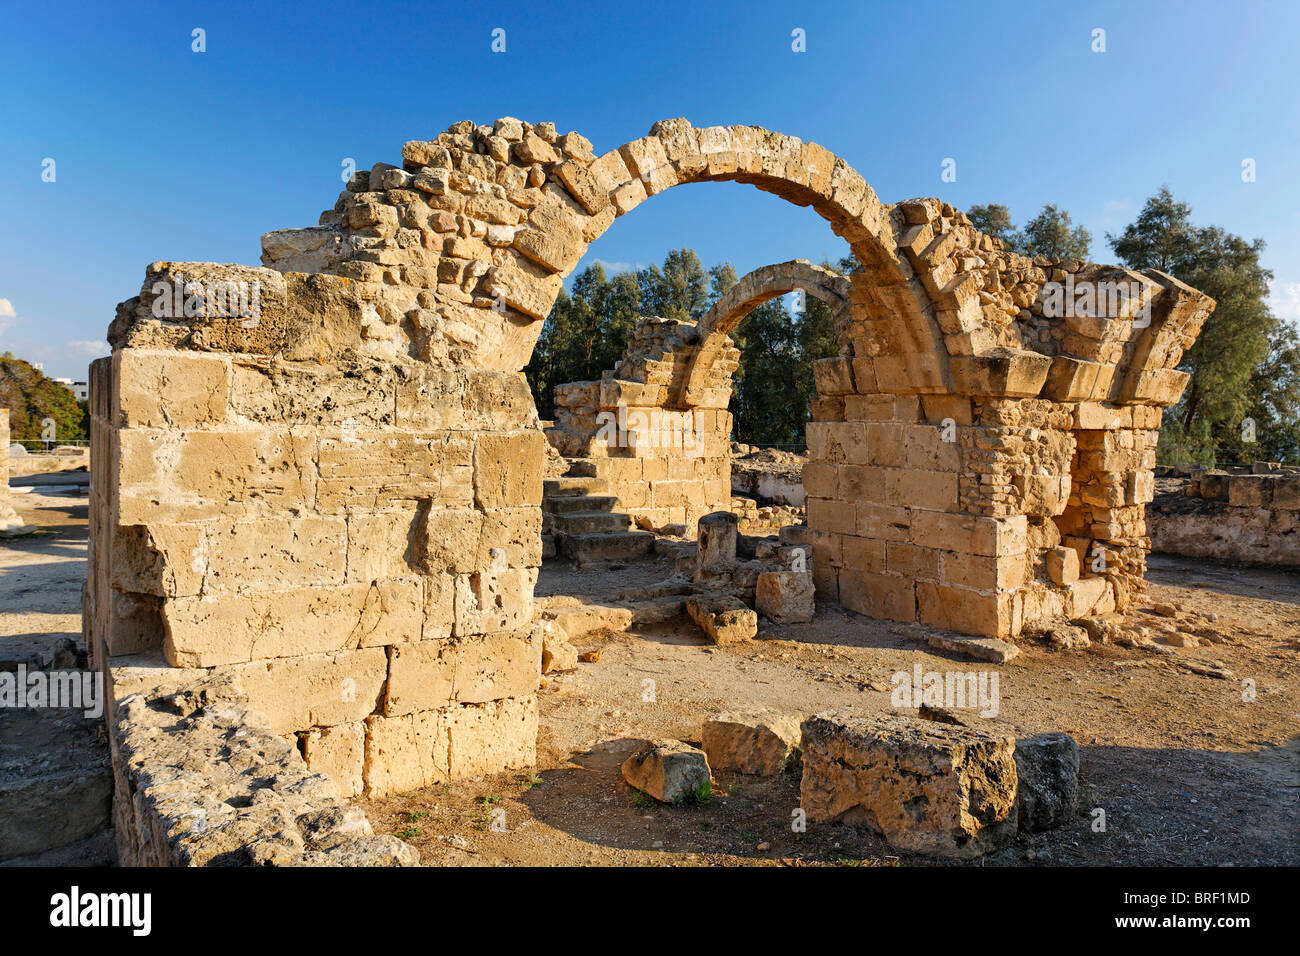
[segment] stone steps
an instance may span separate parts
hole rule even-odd
[[[581,534],[629,532],[631,524],[629,517],[625,514],[606,511],[591,511],[589,512],[572,512],[553,516],[554,533],[568,535]]]
[[[562,477],[545,479],[543,483],[544,498],[566,497],[573,496],[598,494],[607,490],[608,482],[602,478],[577,476],[564,476]]]
[[[655,535],[647,532],[631,531],[632,523],[629,515],[616,511],[618,497],[600,493],[608,489],[607,481],[597,475],[597,462],[587,459],[571,460],[566,476],[544,479],[542,508],[545,553],[569,559],[579,564],[624,561],[654,554]]]
[[[604,495],[571,495],[558,497],[543,497],[542,505],[543,511],[557,516],[579,512],[599,512],[612,513],[617,501],[617,497]]]
[[[580,534],[564,535],[558,542],[561,554],[580,564],[586,564],[604,561],[626,561],[649,556],[654,552],[655,535],[650,532],[626,532]]]

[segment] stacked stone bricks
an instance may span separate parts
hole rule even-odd
[[[114,353],[93,367],[92,539],[86,625],[97,663],[112,672],[114,656],[155,653],[170,667],[236,669],[253,705],[349,788],[378,793],[525,764],[533,760],[540,647],[532,631],[531,597],[538,561],[543,433],[521,374],[564,278],[615,218],[677,183],[735,179],[812,208],[848,243],[859,263],[838,328],[841,355],[819,364],[808,482],[818,587],[863,613],[1004,636],[1057,605],[1074,614],[1124,600],[1139,585],[1150,446],[1160,407],[1176,401],[1187,377],[1173,369],[1214,303],[1159,272],[1139,276],[1153,307],[1147,327],[1118,312],[1076,321],[1033,311],[1045,283],[1068,266],[1009,254],[937,199],[884,205],[851,166],[820,146],[751,126],[695,128],[683,118],[656,123],[648,135],[597,157],[584,137],[505,117],[489,127],[460,122],[432,140],[406,143],[400,166],[380,164],[357,174],[318,226],[264,236],[263,269],[200,263],[154,263],[139,296],[122,304],[108,336]],[[195,310],[168,288],[255,284],[258,315],[231,315],[203,293]],[[1060,558],[1082,540],[1109,557],[1099,573]],[[709,402],[717,435],[728,427],[722,398]],[[704,328],[702,346],[727,344]],[[958,441],[940,435],[950,419]]]

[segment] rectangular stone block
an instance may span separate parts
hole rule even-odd
[[[920,580],[916,586],[918,617],[923,623],[964,633],[1001,638],[1011,636],[1019,632],[1021,623],[1016,612],[1016,603],[1012,594],[1007,592],[987,593]]]
[[[274,733],[284,735],[319,727],[328,727],[361,721],[379,710],[388,668],[387,656],[384,647],[373,647],[330,654],[313,654],[253,662],[230,667],[229,672],[237,678],[246,691],[251,706],[267,718]]]
[[[415,578],[327,587],[181,597],[163,603],[162,616],[165,628],[164,655],[172,666],[205,667],[252,661],[261,658],[280,658],[419,640],[422,631],[424,599],[421,579]]]
[[[890,574],[868,572],[845,567],[839,573],[839,602],[843,607],[872,618],[910,622],[916,620],[916,585],[912,578]]]
[[[959,514],[947,514],[919,510],[911,513],[911,542],[925,546],[938,547],[958,553],[993,555],[1023,553],[1027,545],[1027,521],[1024,515],[998,518]]]
[[[183,428],[223,422],[227,413],[231,371],[230,360],[222,356],[172,350],[154,351],[130,348],[117,350],[112,357],[113,372],[117,382],[117,408],[113,420],[115,426],[143,426]]]
[[[478,703],[509,697],[523,697],[536,693],[541,673],[541,643],[532,626],[513,631],[396,645],[389,648],[389,674],[383,713],[388,716],[448,708],[451,704]]]
[[[363,721],[327,727],[313,727],[303,738],[303,755],[309,769],[326,775],[337,784],[343,797],[359,796],[364,788],[363,776],[365,744],[365,725]]]
[[[201,520],[217,515],[263,514],[269,511],[308,510],[316,495],[315,437],[274,429],[220,430],[211,431],[127,428],[114,432],[111,470],[119,487],[118,524],[125,525]]]
[[[537,575],[537,568],[505,568],[457,576],[455,580],[455,621],[453,633],[459,636],[517,629],[529,623],[532,617],[532,597]]]
[[[956,473],[903,468],[905,469],[886,469],[886,493],[889,500],[901,503],[915,509],[945,512],[956,512],[958,504],[958,477]]]
[[[475,502],[478,507],[486,509],[541,505],[545,436],[539,431],[526,431],[507,435],[480,435],[476,437],[474,455],[474,480]]]

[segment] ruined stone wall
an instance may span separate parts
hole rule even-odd
[[[542,436],[522,374],[384,360],[365,354],[362,318],[371,302],[363,287],[344,279],[248,270],[261,285],[261,315],[254,327],[224,317],[158,319],[151,308],[152,289],[221,270],[200,264],[157,264],[149,270],[141,297],[125,304],[112,331],[113,355],[92,370],[91,570],[86,619],[95,662],[110,673],[117,657],[155,651],[170,666],[215,669],[238,678],[274,733],[296,742],[311,768],[326,768],[346,793],[380,794],[533,762],[541,646],[533,632],[531,599],[540,555]]]
[[[129,693],[114,705],[108,728],[114,778],[113,816],[121,866],[271,865],[276,866],[390,866],[418,864],[418,851],[393,836],[376,836],[362,808],[347,805],[337,780],[308,769],[297,747],[275,732],[263,715],[249,708],[247,697],[237,679],[225,674],[206,676],[203,671],[164,671],[160,681],[159,668],[120,668],[117,673],[119,693],[134,685],[148,689]]]
[[[1180,492],[1158,495],[1147,509],[1152,549],[1158,552],[1293,567],[1300,566],[1300,475],[1286,473],[1251,475],[1208,474],[1193,477]]]
[[[618,498],[617,508],[645,527],[684,526],[691,535],[701,516],[730,507],[730,435],[733,420],[728,410],[732,376],[740,353],[730,344],[709,369],[706,392],[695,405],[681,408],[675,398],[685,386],[687,371],[699,342],[696,324],[647,316],[636,323],[622,361],[598,382],[571,383],[555,388],[556,424],[547,437],[568,458],[586,459],[596,477],[606,480],[606,493]]]
[[[1072,612],[1136,590],[1151,428],[1188,379],[1174,368],[1214,303],[1162,273],[1122,273],[1142,290],[1134,300],[1058,315],[1049,296],[1056,276],[1089,282],[1111,274],[1088,264],[1032,260],[1007,252],[950,206],[929,198],[884,206],[856,170],[821,146],[752,126],[695,128],[683,118],[657,122],[647,136],[597,156],[581,135],[504,117],[491,127],[458,122],[433,140],[406,143],[400,167],[382,163],[357,174],[318,226],[264,236],[262,269],[204,263],[155,263],[109,329],[113,355],[92,372],[92,524],[85,625],[97,665],[112,674],[116,656],[153,653],[167,664],[235,674],[270,727],[351,789],[379,794],[532,762],[541,649],[532,629],[531,599],[540,553],[542,434],[521,370],[565,277],[615,218],[678,183],[738,180],[815,210],[849,245],[861,267],[835,295],[848,299],[836,320],[841,355],[818,363],[807,507],[819,590],[862,613],[1008,636],[1053,593]],[[687,390],[667,407],[712,413],[703,424],[726,468],[726,396],[708,380],[727,366],[727,324],[698,328],[696,351],[621,368],[599,405],[658,410],[677,377]],[[647,507],[673,523],[730,498],[726,475],[701,476],[675,458],[613,454],[628,488],[654,486]],[[1063,555],[1048,524],[1109,554],[1098,584],[1056,583],[1050,566]],[[729,320],[771,289],[740,289]]]

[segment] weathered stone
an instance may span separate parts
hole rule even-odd
[[[678,803],[691,802],[707,796],[711,775],[705,752],[677,740],[660,740],[651,742],[627,758],[621,766],[622,775],[629,785],[664,803]]]
[[[868,826],[899,851],[942,857],[971,858],[996,849],[1015,838],[1017,823],[1016,810],[1017,778],[1014,737],[893,714],[851,716],[822,713],[803,722],[801,806],[813,823],[838,822]]]
[[[714,644],[727,644],[747,642],[757,635],[757,613],[737,598],[724,594],[713,594],[691,597],[685,605],[689,616]]]
[[[770,776],[788,769],[798,760],[801,736],[801,716],[764,711],[749,713],[724,713],[706,720],[701,731],[701,745],[713,770],[731,770],[748,774]]]
[[[757,580],[755,599],[756,610],[775,623],[780,624],[807,622],[814,619],[815,609],[813,577],[811,571],[780,571],[759,573]]]
[[[1061,825],[1069,820],[1077,810],[1079,793],[1078,784],[1079,757],[1077,743],[1068,733],[1052,732],[1016,740],[1014,754],[1018,780],[1018,819],[1020,832],[1041,832]]]

